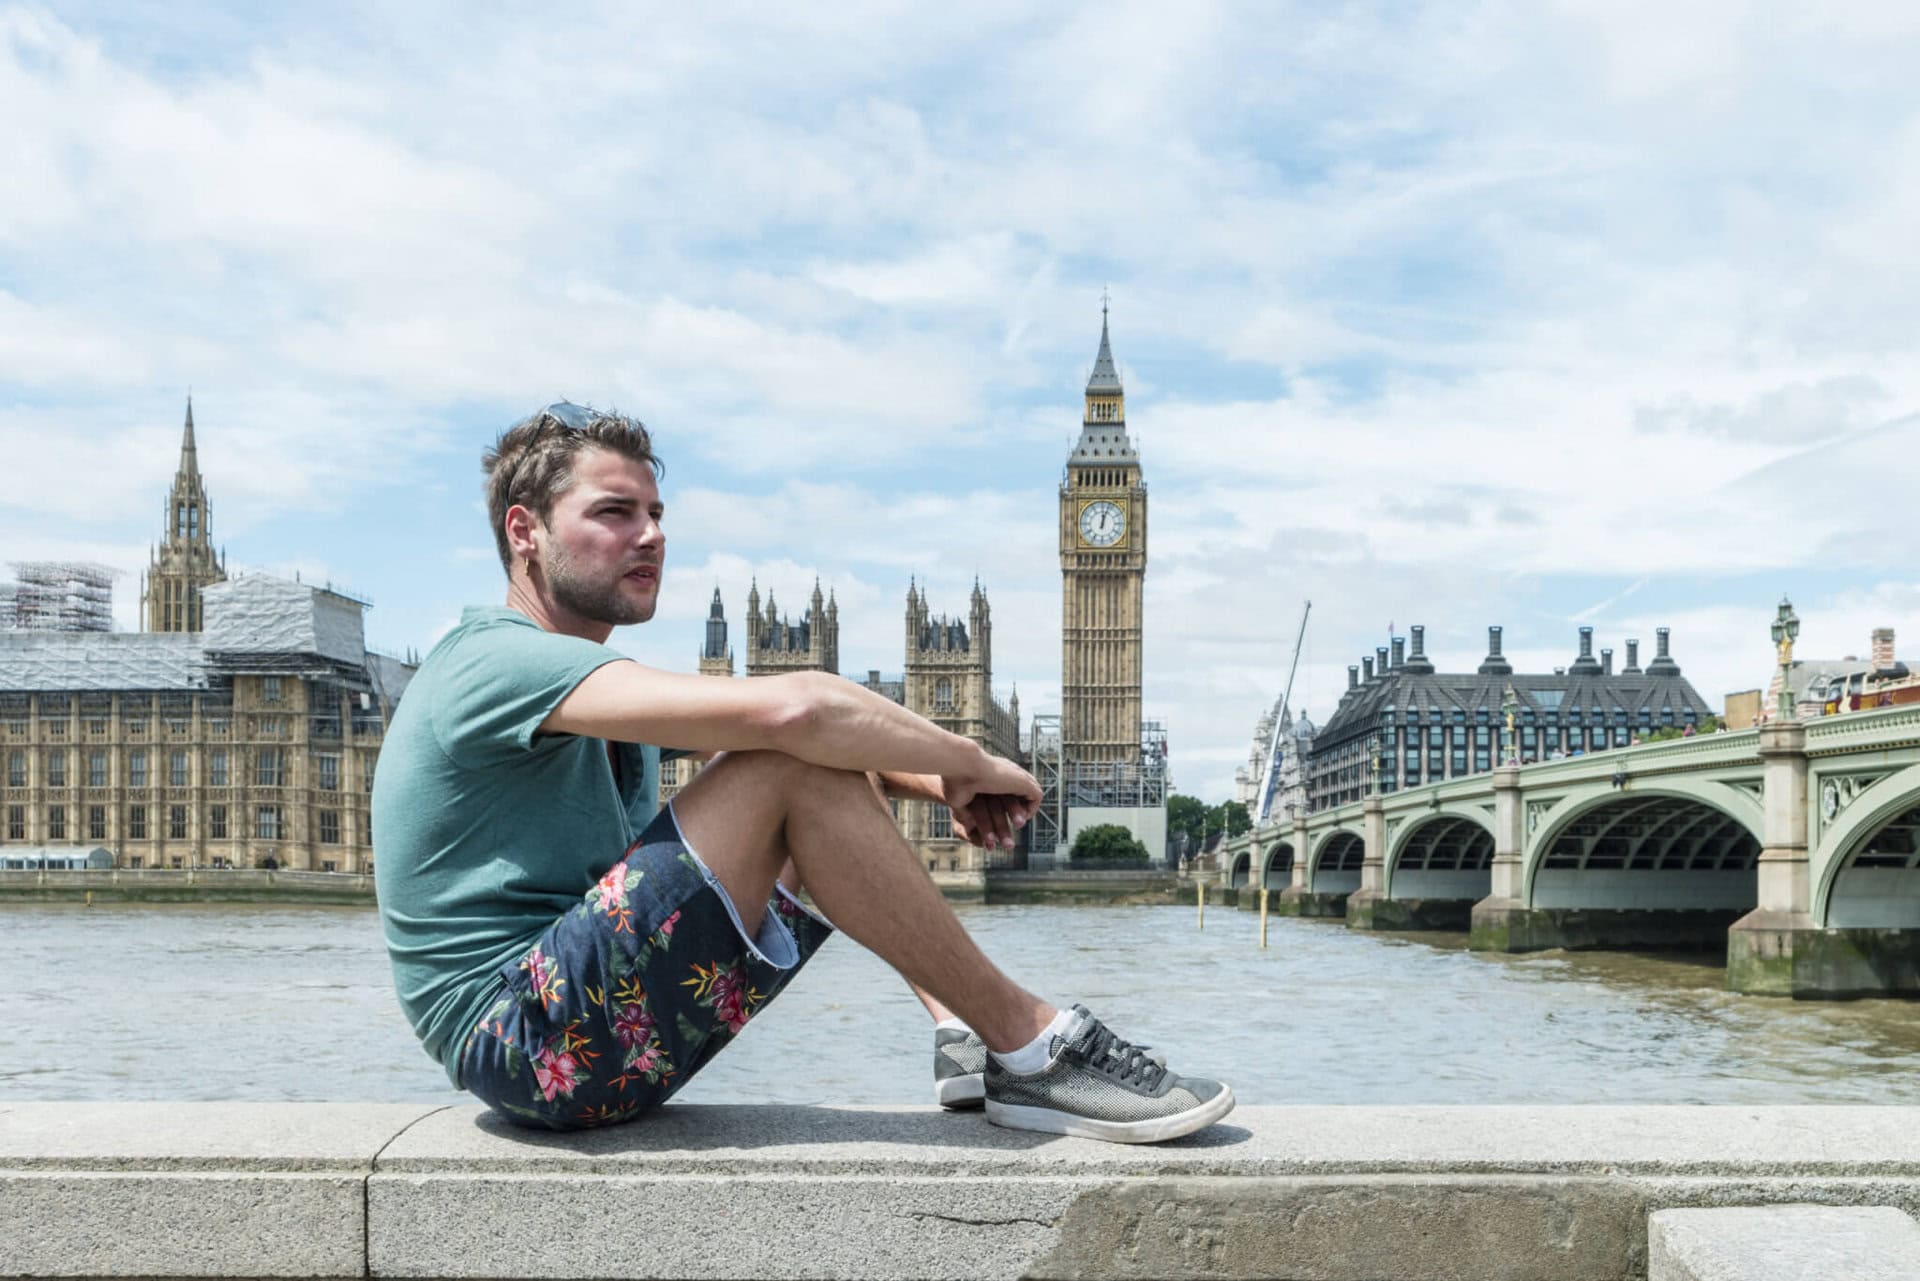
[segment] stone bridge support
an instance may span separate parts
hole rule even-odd
[[[1759,900],[1756,909],[1735,923],[1728,933],[1728,985],[1731,990],[1753,994],[1814,998],[1920,991],[1920,943],[1909,929],[1821,928],[1814,901],[1808,833],[1808,762],[1805,725],[1786,721],[1762,727],[1760,749],[1764,773],[1764,842],[1759,858]]]
[[[1491,894],[1472,907],[1469,944],[1472,949],[1497,951],[1524,950],[1511,945],[1529,939],[1532,913],[1526,904],[1523,815],[1519,767],[1503,766],[1492,772],[1492,788],[1495,802],[1494,849]]]
[[[1387,844],[1383,801],[1377,794],[1364,801],[1362,822],[1364,853],[1360,869],[1361,886],[1347,896],[1345,907],[1346,922],[1351,929],[1396,929],[1392,922],[1393,914],[1386,896],[1386,868]]]

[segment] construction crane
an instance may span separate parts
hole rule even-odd
[[[1267,822],[1271,805],[1278,786],[1282,761],[1281,746],[1283,727],[1288,721],[1291,695],[1312,602],[1307,600],[1304,605],[1284,692],[1275,716],[1264,778],[1261,786],[1258,813],[1254,817],[1255,826]]]

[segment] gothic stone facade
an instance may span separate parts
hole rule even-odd
[[[106,847],[118,868],[276,866],[296,870],[368,872],[373,860],[368,802],[383,735],[413,669],[398,660],[366,652],[360,642],[360,603],[316,587],[249,575],[204,591],[210,633],[18,633],[0,638],[0,751],[6,773],[0,780],[0,850],[12,845]],[[243,638],[276,635],[265,646]]]
[[[199,632],[204,626],[203,589],[226,578],[223,557],[215,551],[210,534],[210,505],[198,466],[191,399],[187,404],[179,463],[163,514],[163,540],[153,549],[143,583],[142,600],[145,631],[166,633]]]
[[[1142,626],[1147,548],[1147,492],[1137,453],[1126,431],[1123,388],[1113,363],[1105,312],[1096,364],[1086,388],[1082,431],[1067,464],[1059,495],[1059,555],[1063,578],[1062,749],[1066,763],[1137,764],[1140,759],[1142,708]]]
[[[145,577],[145,633],[13,633],[0,640],[0,846],[107,847],[116,867],[275,867],[348,872],[371,871],[372,851],[368,801],[385,728],[414,669],[410,664],[365,650],[361,602],[332,591],[257,574],[229,581],[210,540],[210,510],[200,473],[189,402],[178,469],[167,499],[164,534]]]
[[[977,581],[972,589],[967,620],[931,616],[926,596],[910,583],[905,612],[905,675],[900,687],[905,706],[951,732],[980,744],[995,755],[1020,761],[1017,691],[1007,706],[997,702],[992,695],[991,610],[986,596]],[[922,802],[905,802],[893,806],[904,834],[933,873],[977,874],[985,869],[985,852],[955,835],[946,806]]]

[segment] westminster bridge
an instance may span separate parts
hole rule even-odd
[[[1352,929],[1467,929],[1475,950],[1519,952],[1548,949],[1702,945],[1727,947],[1729,988],[1743,992],[1810,997],[1920,992],[1920,706],[1905,706],[1672,740],[1520,766],[1393,792],[1348,805],[1262,824],[1224,845],[1221,876],[1227,886],[1272,890],[1271,910],[1308,917],[1343,917]]]

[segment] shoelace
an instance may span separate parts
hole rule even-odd
[[[1144,1050],[1120,1038],[1097,1019],[1090,1018],[1081,1038],[1081,1052],[1095,1069],[1126,1083],[1152,1090],[1168,1069],[1147,1056]]]

